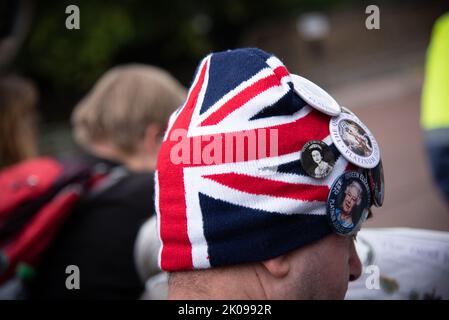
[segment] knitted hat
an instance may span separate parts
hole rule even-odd
[[[210,54],[202,60],[198,67],[185,104],[172,115],[160,150],[155,178],[156,184],[156,205],[159,235],[162,242],[159,260],[162,269],[168,271],[197,269],[265,260],[278,256],[323,238],[332,232],[326,214],[326,204],[332,184],[345,172],[356,167],[342,157],[332,142],[329,128],[330,116],[311,108],[294,90],[292,76],[278,58],[259,49],[247,48]],[[322,179],[317,179],[308,175],[300,163],[301,151],[306,142],[319,139],[329,146],[336,161],[330,174]]]

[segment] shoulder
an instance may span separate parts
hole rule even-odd
[[[128,196],[130,200],[138,198],[152,199],[153,194],[154,190],[154,173],[133,173],[129,172],[119,180],[116,184],[112,186],[108,192],[109,193],[121,198],[127,198]]]

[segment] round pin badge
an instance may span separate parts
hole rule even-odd
[[[332,151],[328,145],[322,141],[318,140],[313,140],[306,143],[303,147],[301,154],[301,163],[303,168],[309,176],[319,179],[323,178],[329,175],[333,168],[335,164],[335,159],[334,155]]]
[[[360,167],[368,169],[376,167],[380,160],[380,151],[376,140],[367,127],[355,115],[343,112],[337,117],[333,117],[330,119],[329,126],[330,134],[333,142],[342,155],[350,162]]]
[[[347,107],[341,106],[342,113],[345,113],[350,114],[355,116],[355,114],[349,109]]]
[[[367,218],[371,204],[368,182],[366,178],[363,174],[356,171],[351,171],[341,174],[333,184],[328,195],[327,206],[327,216],[331,227],[335,233],[342,235],[353,235],[360,229],[361,225]]]
[[[371,194],[372,192],[373,203],[376,207],[380,207],[383,205],[385,192],[384,174],[383,169],[382,161],[381,160],[375,168],[368,170],[368,181],[370,186]]]
[[[297,75],[292,74],[291,76],[292,78],[294,89],[297,93],[307,104],[323,113],[327,114],[331,116],[338,116],[341,112],[341,107],[332,96],[323,89],[314,83],[307,79]]]

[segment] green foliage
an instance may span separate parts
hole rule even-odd
[[[291,0],[232,0],[212,1],[176,0],[156,1],[134,0],[123,1],[113,0],[89,0],[59,1],[41,0],[36,2],[36,11],[29,37],[16,62],[16,67],[22,72],[38,80],[42,91],[44,108],[57,110],[64,108],[68,111],[73,101],[77,100],[108,69],[117,64],[131,62],[138,62],[158,65],[167,69],[187,85],[198,61],[202,56],[212,51],[222,50],[239,46],[246,30],[255,26],[281,19],[294,18],[302,11],[327,8],[351,0],[309,0],[305,1]],[[65,8],[72,3],[80,8],[80,30],[68,30],[64,27],[67,16]]]
[[[65,20],[68,15],[65,12],[65,6],[60,5],[46,10],[38,15],[32,31],[26,51],[27,60],[23,63],[38,73],[44,75],[58,86],[73,86],[77,89],[87,89],[110,64],[112,55],[132,37],[134,30],[132,21],[129,15],[118,5],[103,6],[93,1],[85,1],[79,5],[81,13],[81,30],[66,30],[65,25]]]

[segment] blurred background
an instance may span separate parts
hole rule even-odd
[[[367,1],[327,0],[190,1],[186,0],[154,1],[135,0],[123,1],[63,1],[1,0],[0,5],[0,67],[2,72],[13,72],[27,77],[33,81],[40,93],[38,110],[39,154],[58,155],[77,151],[71,136],[69,119],[73,107],[105,71],[116,65],[131,62],[153,64],[168,70],[188,88],[199,59],[208,53],[238,47],[254,46],[273,53],[281,58],[291,72],[300,74],[319,84],[335,96],[339,103],[353,110],[373,132],[381,147],[386,180],[386,197],[384,207],[374,211],[375,218],[367,225],[373,227],[413,227],[449,231],[449,209],[433,183],[427,161],[420,122],[420,105],[426,54],[433,25],[436,19],[449,10],[448,1],[376,1],[380,10],[380,29],[368,30],[365,26]],[[66,6],[76,4],[80,10],[80,30],[65,29]]]

